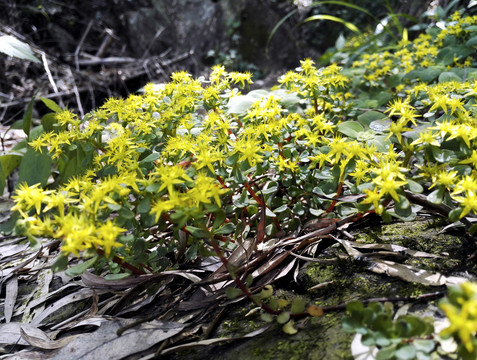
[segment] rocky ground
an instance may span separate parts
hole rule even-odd
[[[48,268],[58,243],[52,242],[34,252],[19,239],[4,239],[0,248],[4,287],[0,306],[2,322],[8,316],[11,323],[1,325],[3,333],[0,337],[5,355],[0,358],[11,359],[33,358],[42,359],[83,358],[97,358],[98,354],[108,354],[119,359],[150,359],[160,355],[160,359],[352,359],[351,348],[353,337],[341,329],[345,304],[353,300],[370,301],[391,301],[400,312],[431,318],[437,328],[443,319],[437,303],[445,294],[446,287],[469,279],[474,281],[477,275],[473,252],[475,245],[458,227],[446,227],[446,220],[432,216],[422,216],[415,221],[406,223],[382,224],[375,218],[369,218],[365,222],[353,223],[315,239],[305,251],[290,254],[277,268],[262,264],[259,270],[267,274],[255,277],[254,283],[273,283],[273,297],[290,303],[297,297],[324,310],[324,316],[298,318],[295,323],[297,334],[287,335],[273,318],[271,324],[264,320],[263,312],[248,299],[240,298],[231,301],[221,289],[227,277],[211,282],[220,265],[214,257],[191,270],[184,269],[139,281],[128,279],[112,281],[87,273],[80,276],[67,275],[63,272],[53,274]],[[115,337],[118,330],[122,333],[121,337]]]

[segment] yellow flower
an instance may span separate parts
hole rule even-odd
[[[91,248],[94,241],[95,228],[90,219],[85,216],[85,214],[78,215],[74,215],[70,213],[63,217],[57,219],[58,227],[55,237],[63,239],[62,251],[67,254],[71,253],[79,257],[79,252]]]
[[[313,156],[309,156],[308,159],[312,162],[308,168],[309,169],[314,169],[318,163],[318,168],[322,168],[325,162],[325,161],[329,161],[328,156],[328,154],[320,153],[317,154]]]
[[[217,205],[221,207],[220,195],[224,194],[228,192],[228,190],[222,188],[217,184],[216,180],[202,174],[198,174],[193,188],[188,191],[186,195],[195,205],[204,204],[211,204],[211,198],[213,198]]]
[[[450,326],[441,331],[440,336],[444,337],[453,336],[458,343],[465,348],[467,352],[472,353],[475,351],[477,328],[477,284],[469,282],[465,282],[456,287],[450,288],[448,298],[443,300],[440,304],[441,309],[442,309],[450,322]]]
[[[400,143],[402,142],[402,133],[411,130],[410,128],[405,127],[406,123],[407,122],[402,121],[402,119],[397,120],[399,121],[393,122],[391,124],[389,130],[389,134],[386,138],[386,140],[390,138],[393,135],[395,135]]]
[[[76,199],[71,198],[69,193],[66,191],[56,190],[58,191],[52,192],[52,195],[46,197],[46,201],[47,205],[44,209],[43,211],[46,212],[50,209],[55,208],[57,208],[59,216],[64,216],[65,206],[72,203],[76,202]]]
[[[213,173],[217,172],[213,166],[219,164],[220,161],[224,160],[224,157],[220,150],[214,147],[203,147],[194,154],[197,161],[193,163],[195,168],[198,170],[202,168],[206,167]]]
[[[176,202],[172,200],[157,200],[151,207],[151,213],[155,214],[155,222],[159,222],[158,221],[162,213],[165,213],[175,208]]]
[[[27,211],[34,208],[37,215],[40,215],[42,205],[46,200],[48,196],[53,191],[45,191],[41,188],[39,183],[29,186],[25,183],[20,184],[14,196],[12,196],[16,203],[11,209],[11,211],[21,210]]]
[[[96,243],[102,247],[107,258],[110,254],[112,248],[122,247],[124,245],[116,241],[117,237],[122,233],[127,230],[116,226],[109,220],[104,224],[99,227],[96,232]]]
[[[313,74],[316,70],[316,66],[315,68],[314,63],[315,65],[314,61],[309,58],[308,58],[304,60],[300,60],[300,65],[303,72],[307,75]]]
[[[448,139],[461,138],[470,149],[471,147],[470,141],[476,138],[477,136],[476,129],[471,127],[472,126],[464,125],[460,125],[460,124],[452,127],[452,132]]]
[[[77,127],[75,126],[79,126],[80,120],[79,122],[78,116],[68,109],[65,109],[55,114],[55,117],[59,125],[66,126],[71,125]]]
[[[419,138],[414,141],[410,144],[413,146],[420,144],[424,144],[433,145],[439,147],[440,147],[440,143],[436,140],[436,137],[440,135],[437,134],[432,132],[432,130],[427,130],[423,132],[419,132]]]
[[[152,176],[156,176],[161,183],[159,190],[160,191],[167,188],[169,194],[174,193],[174,185],[182,184],[186,181],[194,181],[187,175],[185,170],[179,165],[172,165],[170,166],[161,164],[156,166],[156,168],[151,174]]]
[[[240,137],[235,143],[231,142],[232,147],[234,144],[235,146],[234,152],[237,152],[241,154],[238,160],[239,162],[242,161],[247,160],[250,166],[254,166],[257,162],[261,162],[264,156],[260,155],[261,150],[260,143],[257,139]]]
[[[477,168],[477,151],[475,150],[473,150],[471,155],[470,158],[468,158],[459,162],[459,164],[472,164],[476,170]]]
[[[471,192],[475,191],[477,188],[477,179],[476,179],[474,174],[470,175],[467,175],[458,182],[457,183],[454,190],[452,194],[455,195],[455,194]]]
[[[350,144],[344,138],[336,137],[334,137],[332,142],[328,145],[330,147],[330,151],[327,154],[330,160],[332,156],[334,156],[334,160],[332,162],[333,164],[337,164],[341,158],[341,155],[346,153],[347,149]]]
[[[298,170],[298,166],[296,162],[294,162],[289,159],[285,158],[282,156],[278,156],[275,160],[275,164],[278,165],[280,173],[288,169],[293,172],[295,172]]]
[[[402,125],[406,125],[409,121],[416,125],[415,118],[420,117],[416,112],[415,108],[409,104],[411,99],[408,96],[406,99],[398,98],[394,100],[392,104],[388,106],[387,112],[389,112],[389,116],[394,116],[392,115],[400,116],[400,120],[402,123]]]
[[[216,65],[212,67],[212,72],[209,77],[211,82],[215,84],[219,84],[221,80],[227,76],[228,75],[226,71],[225,72],[225,67],[222,65]]]
[[[235,83],[235,84],[239,83],[241,88],[245,87],[245,81],[249,84],[253,84],[252,78],[252,74],[248,71],[244,73],[236,72],[230,72],[228,75],[231,81]]]
[[[462,207],[463,205],[463,210],[460,216],[460,218],[464,217],[466,215],[471,211],[475,214],[477,214],[477,196],[475,192],[473,191],[467,191],[464,196],[454,196],[453,199],[457,201]]]
[[[372,190],[365,189],[364,192],[366,193],[366,197],[362,202],[366,204],[373,204],[375,211],[378,215],[382,214],[382,213],[384,209],[382,205],[380,204],[380,200],[382,196],[377,190],[379,189],[375,188]]]
[[[349,174],[351,176],[355,178],[357,187],[364,179],[367,179],[369,175],[369,166],[365,161],[359,160],[356,163],[356,165],[355,170]]]
[[[453,186],[457,176],[457,171],[441,170],[439,173],[432,175],[432,179],[433,183],[429,188],[432,188],[437,185],[437,184],[442,185],[449,189]]]
[[[373,182],[379,186],[381,196],[386,194],[390,194],[394,200],[398,202],[400,201],[397,193],[396,190],[407,184],[407,181],[397,181],[394,177],[390,177],[392,178],[382,179],[376,179],[378,178],[373,179]]]

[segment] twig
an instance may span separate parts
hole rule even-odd
[[[162,33],[166,28],[162,26],[155,34],[153,38],[150,42],[143,55],[141,58],[141,59],[145,59],[146,57],[149,53],[152,46],[157,39]]]
[[[162,62],[161,63],[162,66],[168,66],[172,64],[183,60],[193,55],[194,54],[194,50],[189,50],[189,51],[178,56],[172,59]]]
[[[9,107],[5,107],[0,116],[0,123],[4,124],[3,123],[3,119],[5,115],[8,108]],[[13,93],[10,93],[9,101],[11,101],[12,100],[14,96]],[[2,148],[3,146],[3,140],[4,140],[2,136]],[[4,151],[4,148],[3,149]]]
[[[430,202],[425,195],[420,194],[416,194],[408,190],[404,190],[405,195],[407,199],[413,202],[426,208],[434,211],[438,213],[443,216],[447,217],[452,209],[444,203],[438,204]],[[459,219],[465,226],[470,227],[473,223],[466,217]]]
[[[431,293],[426,293],[418,296],[412,297],[414,296],[408,297],[394,297],[386,298],[386,297],[366,299],[361,301],[364,305],[373,302],[414,302],[426,299],[437,298],[444,296],[446,293],[446,291],[438,291]],[[346,309],[347,303],[336,305],[331,306],[321,307],[324,312],[336,311],[340,311]]]
[[[404,194],[405,194],[407,199],[411,201],[428,209],[431,209],[444,216],[447,217],[452,209],[448,206],[444,204],[439,204],[433,203],[428,200],[427,201],[427,197],[421,194],[416,194],[410,191],[406,190],[404,190]]]
[[[53,78],[50,70],[48,64],[45,52],[41,51],[41,55],[45,71],[47,74],[49,81],[52,86],[55,93],[56,94],[60,93],[59,92],[55,82]],[[60,98],[60,106],[63,107],[64,107],[64,105],[61,96]]]
[[[114,38],[114,35],[113,30],[109,29],[105,29],[106,36],[96,53],[95,56],[101,58],[110,46]]]
[[[210,324],[205,328],[203,339],[205,339],[209,338],[212,332],[216,327],[218,323],[224,314],[227,312],[228,308],[226,305],[214,318]]]
[[[251,293],[246,285],[240,278],[237,274],[233,274],[231,267],[228,260],[222,253],[215,239],[211,239],[211,243],[214,250],[219,258],[222,262],[225,267],[229,272],[230,275],[233,279],[238,288],[242,291],[242,293],[254,303],[261,308],[266,312],[273,315],[279,315],[280,311],[272,309],[267,303],[261,302],[254,298],[252,293]]]
[[[73,89],[76,99],[78,110],[82,119],[84,116],[84,112],[81,101],[78,89],[76,85],[75,79],[70,67],[68,67],[68,71],[71,77],[71,80],[73,85]]]
[[[56,98],[64,96],[69,96],[74,94],[74,91],[61,91],[63,92],[59,92],[42,96],[44,98]],[[0,108],[3,108],[12,106],[23,105],[32,100],[30,99],[25,99],[23,100],[22,100],[0,104]],[[86,87],[81,87],[76,89],[79,92],[83,92],[88,90],[88,88]],[[37,97],[36,99],[35,97],[35,101],[41,100]]]
[[[94,109],[96,108],[95,99],[94,90],[91,84],[91,82],[88,82],[87,85],[87,87],[89,91],[91,99],[91,108]]]
[[[91,66],[98,65],[125,64],[134,63],[138,62],[138,59],[130,57],[106,57],[108,58],[94,59],[78,60],[77,65],[80,66]]]
[[[79,65],[78,56],[81,48],[92,26],[94,22],[93,18],[88,24],[86,29],[82,36],[82,37],[76,48],[74,55],[75,61],[76,71],[79,71]]]

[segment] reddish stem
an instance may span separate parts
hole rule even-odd
[[[235,240],[231,239],[229,239],[225,236],[221,235],[214,235],[214,239],[216,239],[222,242],[227,243],[225,242],[229,241],[233,243],[235,243]]]
[[[254,303],[258,305],[265,311],[273,315],[279,315],[281,312],[277,310],[273,310],[270,306],[262,302],[258,303],[258,301],[254,298],[252,294],[247,287],[240,278],[235,274],[233,279],[237,286],[247,298],[248,298]],[[212,239],[211,243],[217,255],[220,259],[225,267],[228,268],[228,260],[224,256],[221,251],[215,239]]]
[[[262,200],[256,193],[252,188],[247,180],[246,182],[245,180],[244,185],[245,187],[250,194],[260,206],[265,206],[265,205]]]
[[[275,217],[273,217],[272,220],[279,231],[281,230],[281,227],[279,223],[277,218]]]
[[[337,193],[334,200],[332,202],[328,209],[327,208],[326,213],[330,213],[334,208],[337,202],[337,200],[336,198],[340,196],[342,190],[343,184],[343,182],[341,182],[338,184]]]
[[[223,188],[228,189],[229,189],[225,183],[221,176],[217,175],[216,176],[216,177],[218,181],[221,185]]]
[[[259,206],[263,207],[268,208],[268,207],[265,203],[262,198],[260,198],[252,188],[247,180],[244,183],[244,186],[250,194],[257,202],[259,205]],[[272,220],[279,231],[280,229],[281,231],[281,227],[276,217],[273,217]]]

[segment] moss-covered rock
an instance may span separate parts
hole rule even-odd
[[[346,257],[341,245],[337,244],[328,247],[315,257],[322,262],[310,262],[301,269],[298,278],[300,289],[296,292],[284,288],[276,289],[274,296],[289,301],[298,296],[306,298],[309,303],[324,307],[342,304],[355,300],[378,298],[410,297],[445,289],[445,287],[431,287],[415,283],[411,283],[382,274],[375,274],[369,270],[369,262],[358,258]],[[267,331],[250,339],[227,343],[223,345],[198,349],[176,354],[174,358],[202,359],[212,355],[216,359],[352,359],[350,348],[352,336],[342,331],[341,322],[345,315],[344,311],[329,312],[321,317],[301,319],[294,326],[299,330],[297,334],[291,336],[284,333],[279,324],[273,323]],[[426,218],[420,218],[415,221],[373,226],[353,231],[356,242],[371,244],[392,244],[441,256],[437,262],[435,258],[420,258],[408,256],[393,258],[396,262],[446,274],[457,274],[462,268],[467,251],[465,237],[441,232],[446,223],[440,220],[430,220]],[[253,305],[243,302],[238,304],[227,314],[214,335],[218,337],[224,336],[239,337],[267,325],[260,317],[260,310],[252,311]],[[436,299],[419,303],[407,304],[410,312],[420,316],[437,316]],[[403,306],[405,302],[396,302],[396,308]]]

